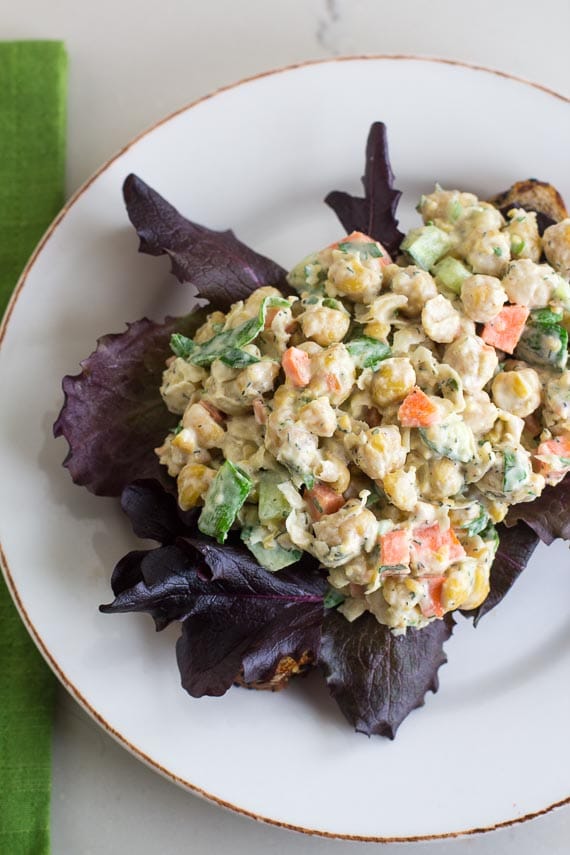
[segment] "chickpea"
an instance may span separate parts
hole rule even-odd
[[[350,318],[348,314],[336,309],[324,307],[317,307],[304,313],[300,317],[301,327],[306,338],[311,339],[324,347],[342,340],[347,333],[350,323]]]
[[[492,383],[492,393],[495,404],[502,409],[513,415],[523,418],[529,415],[540,406],[541,398],[541,384],[540,379],[536,371],[530,368],[514,371],[507,371],[497,374]]]
[[[455,309],[449,300],[441,294],[427,301],[421,313],[422,325],[428,336],[434,341],[440,343],[450,343],[459,334],[461,321],[459,313]]]
[[[444,360],[456,370],[462,379],[465,392],[472,393],[481,390],[492,377],[498,366],[498,358],[494,348],[486,344],[478,336],[461,336],[448,346],[445,351]]]
[[[542,242],[545,255],[553,268],[566,278],[570,278],[570,218],[566,218],[560,222],[548,227],[543,234]]]
[[[178,502],[182,510],[189,510],[199,504],[200,504],[216,474],[215,470],[198,463],[191,462],[185,465],[181,470],[177,478]]]
[[[526,211],[521,208],[514,208],[507,213],[508,223],[504,230],[509,236],[511,244],[511,256],[515,259],[527,258],[535,262],[540,260],[542,249],[541,240],[538,229],[536,213],[532,211]]]
[[[539,265],[528,259],[521,259],[510,264],[502,281],[502,285],[510,302],[534,308],[546,307],[551,297],[552,291],[552,283],[547,274],[554,271],[547,265]]]
[[[402,444],[400,432],[397,426],[393,425],[373,428],[356,435],[349,433],[345,439],[345,447],[355,463],[366,475],[375,480],[384,478],[387,473],[403,467],[406,457],[406,450]]]
[[[421,312],[426,302],[430,299],[437,297],[438,291],[435,282],[429,273],[414,266],[403,268],[398,267],[393,272],[387,267],[384,274],[385,278],[390,277],[390,287],[393,292],[407,297],[408,303],[400,309],[403,315],[410,317],[417,317]]]
[[[495,277],[476,274],[464,280],[461,290],[461,298],[466,313],[474,322],[485,323],[491,320],[500,312],[503,305],[507,300],[507,294],[501,285],[500,280]]]
[[[334,297],[339,295],[344,296],[357,303],[369,304],[379,293],[382,286],[382,267],[379,259],[373,257],[361,258],[358,252],[345,252],[333,250],[333,261],[328,271],[328,279],[325,287],[328,294]]]
[[[409,359],[402,357],[393,357],[383,361],[374,374],[371,382],[370,391],[373,402],[382,407],[401,400],[412,390],[416,382],[416,374]]]

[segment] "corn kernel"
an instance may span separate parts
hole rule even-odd
[[[202,464],[192,463],[187,463],[180,472],[177,479],[178,495],[178,500],[180,507],[184,510],[189,510],[201,503],[202,498],[216,474],[215,470],[209,468]]]
[[[390,332],[390,325],[379,321],[374,321],[365,325],[364,330],[364,334],[369,337],[382,341],[384,342]]]
[[[197,439],[194,430],[188,428],[184,428],[172,439],[172,445],[184,452],[190,454],[197,448]]]

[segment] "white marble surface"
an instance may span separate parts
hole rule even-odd
[[[478,0],[477,5],[448,0],[281,0],[211,0],[206,4],[191,0],[83,0],[11,0],[2,7],[2,38],[63,38],[70,54],[68,188],[71,193],[97,166],[140,131],[165,114],[222,85],[263,70],[309,58],[359,53],[410,53],[448,57],[507,70],[570,95],[570,65],[567,46],[570,18],[569,0],[553,0],[539,4],[532,0]],[[299,853],[356,853],[368,845],[326,841],[277,830],[225,812],[176,788],[130,756],[93,723],[61,689],[59,695],[54,734],[53,855],[192,853],[230,852],[239,855],[276,852]],[[536,855],[565,855],[570,849],[570,807],[525,824],[486,835],[434,843],[408,844],[409,851],[428,855],[447,851],[455,855]],[[508,108],[505,104],[506,127],[488,132],[508,134]],[[400,845],[387,845],[383,851],[403,851]]]

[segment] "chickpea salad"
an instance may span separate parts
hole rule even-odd
[[[570,222],[553,225],[540,237],[535,213],[512,207],[505,218],[498,209],[469,193],[436,188],[417,205],[424,224],[406,234],[394,263],[381,243],[358,231],[302,260],[287,276],[298,295],[286,297],[276,288],[263,286],[225,312],[213,311],[192,339],[174,334],[160,392],[168,409],[182,418],[156,452],[175,480],[181,509],[201,508],[198,529],[222,543],[231,527],[240,528],[242,540],[263,567],[275,572],[298,561],[303,551],[313,555],[327,571],[332,597],[350,622],[368,610],[379,622],[397,630],[422,626],[456,609],[476,609],[489,594],[489,576],[498,542],[495,525],[503,520],[510,506],[538,498],[547,484],[558,484],[570,468],[570,373],[567,369],[570,296]]]
[[[345,237],[305,257],[289,271],[240,241],[231,230],[217,231],[188,219],[137,175],[128,175],[122,187],[127,214],[139,237],[141,253],[168,257],[178,282],[193,286],[187,315],[158,322],[144,318],[101,338],[77,374],[63,378],[65,400],[53,430],[70,445],[64,463],[74,481],[97,495],[118,497],[136,536],[147,542],[118,559],[110,578],[114,601],[98,606],[102,613],[147,612],[159,630],[177,622],[176,656],[182,686],[193,698],[222,695],[236,684],[275,691],[311,668],[321,674],[340,709],[357,731],[393,738],[402,721],[436,688],[458,613],[475,624],[499,604],[529,562],[538,543],[570,538],[570,369],[567,364],[570,323],[570,217],[556,188],[535,179],[523,180],[487,202],[468,191],[436,189],[419,199],[420,222],[406,234],[400,231],[385,125],[376,121],[368,135],[362,198],[335,189],[324,200],[339,218]]]

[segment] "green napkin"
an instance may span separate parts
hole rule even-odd
[[[18,277],[37,242],[63,203],[65,142],[66,52],[60,42],[25,41],[0,43],[0,316],[4,310]],[[0,576],[0,852],[9,855],[42,855],[49,852],[49,825],[51,770],[51,729],[56,680],[41,657],[22,624],[3,581]]]

